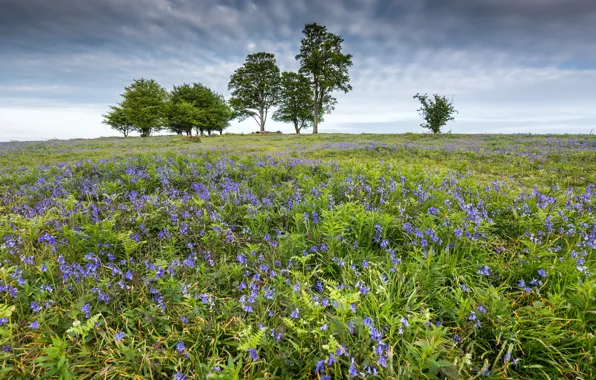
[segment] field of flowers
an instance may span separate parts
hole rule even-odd
[[[317,136],[221,136],[204,138],[202,144],[172,137],[0,143],[0,377],[4,378],[313,379],[466,379],[470,378],[553,379],[588,379],[596,377],[596,188],[596,138],[592,136],[534,136],[323,135]]]

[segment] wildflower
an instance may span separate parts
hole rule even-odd
[[[117,332],[114,339],[115,339],[116,342],[119,342],[121,339],[125,337],[125,334],[122,332]]]
[[[481,305],[480,304],[477,308],[479,312],[483,313],[487,313],[485,312],[487,311],[485,307]]]
[[[409,327],[409,323],[407,319],[408,318],[402,317],[401,317],[400,321],[406,329],[407,328]]]
[[[337,361],[334,355],[331,353],[328,360],[327,365],[330,366],[337,362]]]
[[[545,276],[546,278],[547,274],[545,270],[543,269],[539,269],[538,272],[539,275],[544,278]]]
[[[315,369],[315,373],[318,373],[316,374],[323,372],[325,368],[325,360],[321,360],[316,364]]]
[[[485,276],[489,276],[491,273],[490,268],[487,266],[480,266],[478,272],[478,274],[485,275]]]
[[[176,349],[178,353],[180,353],[184,352],[185,348],[185,346],[183,342],[182,341],[178,341],[177,343],[177,347]]]
[[[350,378],[356,377],[358,373],[356,367],[354,363],[354,359],[352,356],[350,367],[348,373],[350,376]]]
[[[39,313],[42,309],[42,307],[38,305],[35,301],[33,301],[30,306],[30,307],[34,313]]]
[[[299,317],[299,312],[297,308],[291,313],[291,317],[294,319],[300,318]]]
[[[90,306],[89,304],[86,304],[80,309],[85,313],[87,320],[90,316]]]
[[[187,380],[187,378],[183,373],[179,371],[179,372],[176,373],[173,378],[175,380]]]
[[[186,323],[188,323],[188,318],[186,316],[182,315],[180,318],[181,322]]]
[[[35,330],[39,328],[39,324],[38,321],[33,321],[29,326],[30,329]]]
[[[0,326],[2,326],[7,323],[8,323],[8,318],[0,318]]]

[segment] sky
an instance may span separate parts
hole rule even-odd
[[[354,56],[350,73],[353,92],[337,94],[338,106],[319,128],[322,133],[388,133],[423,132],[414,93],[437,93],[451,97],[460,114],[445,128],[455,133],[588,133],[596,127],[596,0],[222,0],[0,0],[0,141],[84,138],[118,135],[101,121],[109,106],[119,102],[123,88],[137,78],[152,78],[168,89],[181,83],[200,82],[227,97],[229,76],[243,63],[246,55],[260,51],[274,53],[282,71],[295,71],[299,68],[298,53],[304,24],[315,22],[344,37],[343,51]],[[249,133],[259,129],[253,119],[233,123],[228,131]],[[269,120],[265,129],[291,133],[294,127]]]

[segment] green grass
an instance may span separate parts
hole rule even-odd
[[[422,379],[465,378],[525,379],[594,378],[596,314],[596,226],[595,207],[596,140],[593,136],[473,135],[323,135],[208,136],[198,143],[176,136],[0,144],[0,319],[1,375],[10,378],[236,378],[261,379],[334,378]]]

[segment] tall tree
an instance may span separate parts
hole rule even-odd
[[[166,114],[168,93],[161,85],[154,80],[140,79],[136,79],[130,86],[126,87],[122,96],[124,99],[121,104],[127,119],[143,137],[150,136],[152,132],[160,130],[164,126],[166,119]]]
[[[422,127],[428,129],[435,134],[441,133],[441,128],[449,121],[454,120],[454,115],[457,111],[453,104],[453,100],[448,100],[445,96],[441,96],[437,94],[433,94],[433,98],[429,98],[426,94],[422,95],[418,93],[412,97],[419,100],[422,107],[417,110],[426,122],[420,125]]]
[[[170,130],[179,133],[185,132],[188,135],[192,135],[192,128],[196,129],[198,133],[217,131],[221,133],[228,125],[233,116],[232,110],[226,102],[222,95],[218,94],[207,87],[200,83],[194,83],[175,86],[171,93],[168,117],[168,122]]]
[[[312,91],[309,80],[301,74],[292,72],[283,72],[281,78],[281,87],[279,107],[272,116],[273,120],[281,122],[293,123],[297,135],[301,130],[310,127],[313,122],[313,100]]]
[[[352,90],[348,69],[352,64],[352,54],[342,54],[342,48],[343,38],[328,32],[325,26],[313,23],[307,24],[303,30],[304,37],[301,41],[300,53],[295,58],[300,61],[301,66],[299,72],[307,77],[310,81],[313,94],[313,133],[318,133],[318,125],[322,114],[333,110],[336,99],[330,94],[334,91],[339,90],[345,93]]]
[[[104,118],[103,123],[109,125],[113,129],[121,133],[126,137],[135,129],[134,125],[129,121],[122,107],[120,106],[110,106],[110,110],[107,114],[103,115]]]
[[[228,87],[232,96],[229,102],[234,111],[236,116],[241,120],[251,117],[256,121],[260,128],[262,134],[265,130],[265,124],[269,109],[278,104],[280,91],[280,70],[276,62],[274,54],[261,52],[248,55],[243,66],[237,69],[231,77]]]
[[[199,122],[202,115],[202,110],[199,109],[192,104],[184,100],[174,103],[170,103],[168,120],[169,124],[169,129],[176,133],[180,134],[184,133],[189,136],[192,136],[192,131]]]

